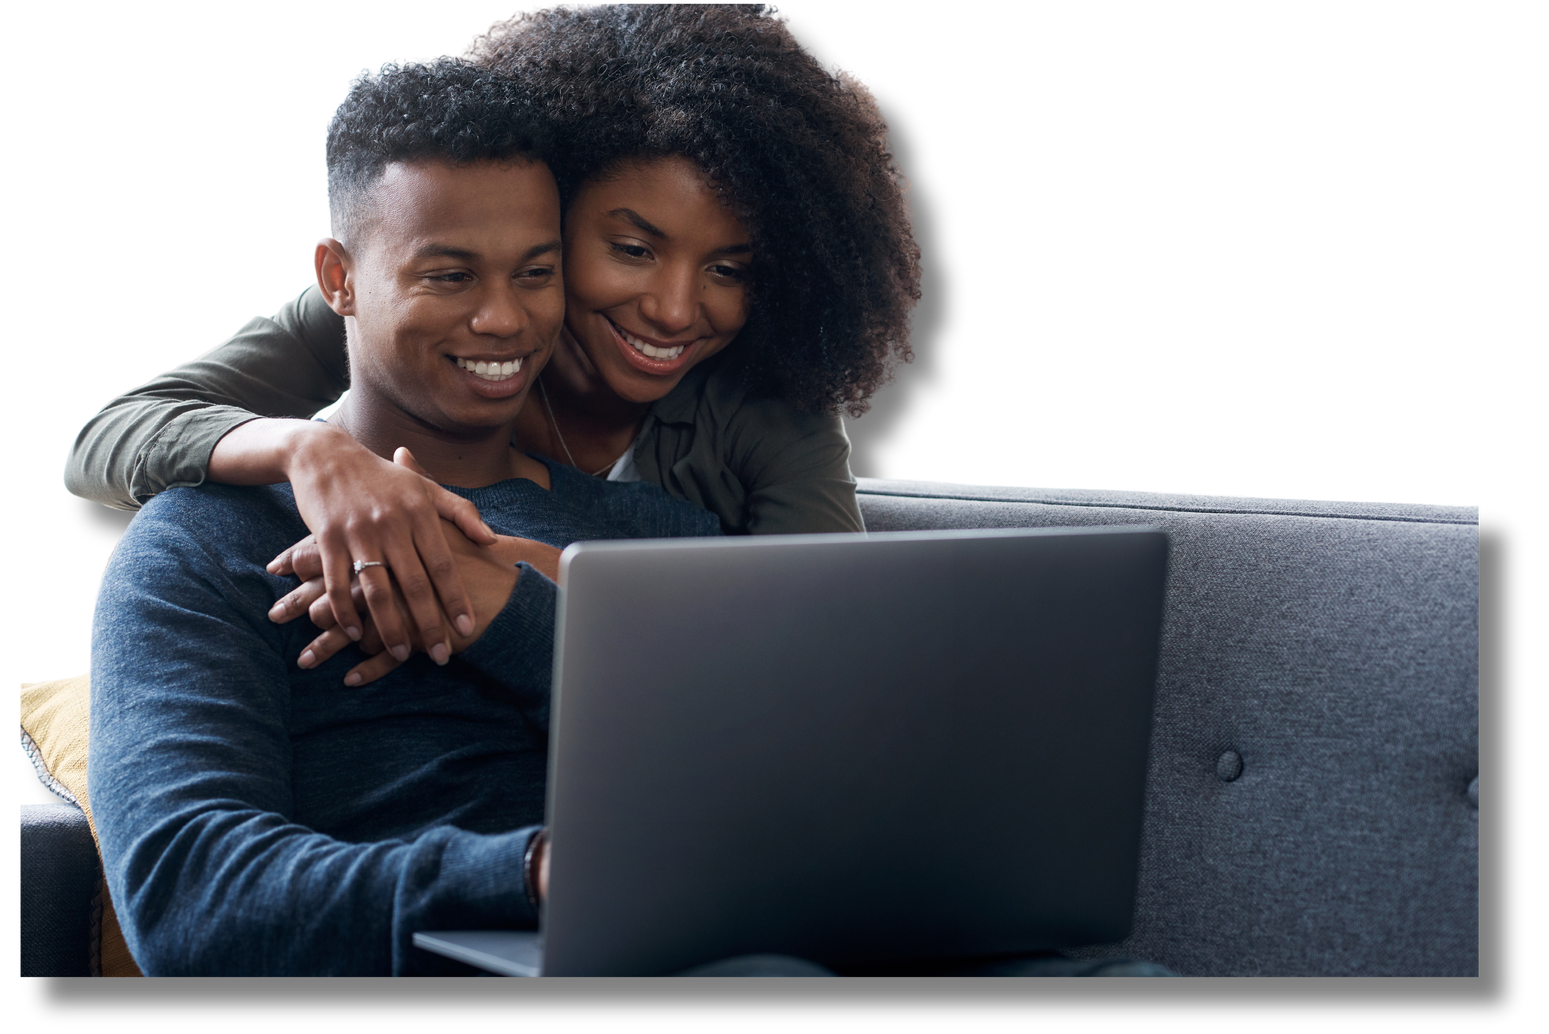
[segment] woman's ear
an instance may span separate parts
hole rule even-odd
[[[354,315],[354,282],[352,272],[352,261],[348,251],[340,241],[332,238],[324,238],[316,245],[314,264],[318,285],[325,299],[337,314],[344,316]]]

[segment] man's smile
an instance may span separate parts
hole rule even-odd
[[[494,382],[500,382],[511,378],[520,371],[524,357],[517,357],[503,361],[496,360],[492,361],[467,359],[462,357],[454,357],[458,367],[468,371],[483,380]]]

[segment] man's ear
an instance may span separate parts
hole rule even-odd
[[[354,279],[352,273],[353,262],[347,249],[339,240],[324,237],[316,246],[314,264],[318,284],[325,299],[337,314],[344,316],[354,315]]]

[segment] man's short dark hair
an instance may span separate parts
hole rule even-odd
[[[385,65],[378,74],[362,73],[330,122],[327,141],[327,158],[330,213],[334,235],[348,245],[359,230],[365,200],[390,163],[443,160],[455,164],[484,160],[547,160],[550,150],[548,134],[529,94],[516,78],[463,60],[444,58],[429,64]]]

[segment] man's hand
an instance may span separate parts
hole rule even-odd
[[[371,452],[336,428],[331,435],[312,434],[290,452],[286,467],[301,517],[311,531],[325,590],[339,627],[352,638],[359,639],[364,630],[351,589],[354,561],[378,561],[360,572],[364,601],[390,654],[406,660],[414,638],[433,644],[446,641],[450,628],[467,635],[477,620],[443,530],[448,520],[474,541],[490,543],[495,537],[469,501],[442,488],[425,476],[406,449],[399,449],[392,464]],[[294,573],[296,545],[267,565],[272,574]],[[403,607],[390,605],[392,584],[401,592]]]

